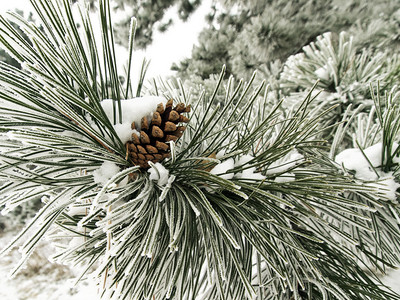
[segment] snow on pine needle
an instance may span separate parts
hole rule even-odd
[[[359,231],[352,231],[350,226],[347,222],[340,224],[343,228],[348,227],[348,233],[355,239],[364,245],[354,250],[363,252],[362,261],[379,265],[381,260],[389,261],[394,265],[398,265],[400,261],[400,246],[399,242],[400,234],[398,223],[400,219],[398,201],[399,197],[398,190],[400,186],[399,169],[399,141],[400,119],[398,100],[400,95],[395,90],[383,93],[378,83],[376,90],[371,84],[370,90],[374,105],[369,113],[361,113],[349,118],[347,123],[341,124],[337,129],[331,151],[331,155],[341,167],[343,172],[353,176],[356,182],[377,188],[377,192],[370,194],[360,193],[348,194],[349,199],[368,204],[374,210],[371,212],[359,211],[372,220],[370,233]],[[353,140],[353,148],[343,148],[341,141],[345,138]],[[379,238],[379,243],[374,244],[369,242]]]
[[[285,63],[280,78],[280,87],[287,96],[287,100],[284,105],[289,107],[298,103],[298,99],[303,97],[314,85],[317,80],[318,84],[315,90],[315,97],[314,106],[318,115],[322,110],[332,107],[331,113],[325,115],[324,126],[333,125],[345,119],[348,114],[361,111],[369,112],[374,104],[369,92],[369,84],[379,82],[385,90],[390,90],[398,81],[399,55],[387,55],[387,53],[366,48],[360,49],[353,43],[354,37],[344,31],[338,35],[328,32],[317,37],[315,41],[302,48],[302,52],[289,57]],[[332,130],[328,130],[325,134],[326,139],[331,140],[333,135]]]
[[[379,287],[358,265],[351,248],[332,239],[332,232],[348,237],[336,224],[350,220],[352,228],[370,231],[370,218],[359,212],[372,211],[368,204],[348,200],[346,193],[377,192],[375,187],[357,183],[348,174],[341,174],[338,166],[324,156],[319,122],[325,113],[317,117],[310,114],[311,91],[299,105],[282,116],[280,109],[281,102],[273,106],[269,104],[265,82],[254,87],[254,75],[249,82],[229,80],[223,103],[218,100],[225,69],[221,73],[212,96],[203,94],[194,100],[183,88],[171,91],[162,85],[153,92],[156,96],[142,96],[145,64],[136,92],[130,79],[131,55],[124,85],[116,66],[109,2],[99,1],[99,16],[102,32],[101,42],[97,42],[87,10],[83,8],[78,20],[69,1],[31,0],[41,20],[41,26],[27,22],[17,15],[10,15],[10,21],[0,16],[0,42],[21,64],[21,70],[0,62],[0,98],[3,104],[0,108],[0,204],[5,206],[4,213],[27,201],[41,197],[44,205],[30,222],[0,254],[5,255],[14,247],[19,247],[22,257],[13,274],[23,265],[43,238],[51,239],[58,248],[52,259],[62,262],[87,266],[85,273],[94,272],[103,297],[115,299],[291,299],[301,299],[306,292],[320,299],[327,295],[341,299],[395,299],[396,295]],[[131,24],[130,52],[132,55],[135,20]],[[28,40],[13,29],[11,21],[21,27]],[[328,223],[322,214],[329,214],[332,221]]]

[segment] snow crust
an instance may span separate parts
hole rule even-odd
[[[112,177],[120,171],[120,167],[118,166],[114,163],[109,161],[105,161],[100,167],[93,172],[93,176],[95,183],[99,183],[99,184],[103,185]]]
[[[131,125],[134,121],[139,131],[141,119],[145,116],[151,119],[153,112],[155,112],[158,104],[163,103],[164,106],[168,100],[164,97],[156,96],[146,96],[129,99],[124,99],[120,101],[121,105],[122,115],[122,119],[119,123],[118,105],[116,100],[115,102],[116,116],[116,121],[114,127],[117,134],[123,143],[125,143],[131,139],[132,132]],[[114,124],[113,109],[113,104],[114,100],[110,99],[105,99],[100,103],[107,116],[112,124]]]
[[[377,181],[367,184],[370,186],[378,188],[382,196],[392,201],[397,201],[396,191],[400,186],[400,184],[396,182],[392,172],[384,172],[380,169],[382,162],[382,143],[378,143],[365,149],[363,154],[361,150],[356,148],[347,149],[338,154],[335,158],[335,162],[341,165],[345,168],[356,172],[355,177],[362,180],[369,181]],[[400,161],[400,157],[394,157],[393,162],[398,164]],[[393,151],[398,147],[398,143],[393,143]]]

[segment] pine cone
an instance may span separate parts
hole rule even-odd
[[[166,104],[165,109],[162,103],[158,104],[157,109],[153,114],[151,121],[146,116],[141,119],[140,130],[139,136],[135,133],[132,134],[132,140],[126,143],[127,152],[129,157],[135,165],[138,165],[144,169],[150,168],[148,162],[150,161],[154,163],[159,162],[170,156],[170,150],[169,141],[176,141],[183,133],[187,126],[179,125],[179,123],[187,123],[190,119],[180,114],[186,112],[190,112],[190,105],[186,106],[184,103],[180,103],[173,109],[173,100],[171,99]],[[132,123],[132,129],[136,129],[138,128],[137,124]]]

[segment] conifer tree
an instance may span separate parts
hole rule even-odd
[[[210,62],[216,61],[217,65],[222,60],[227,66],[228,74],[232,74],[236,77],[249,78],[255,69],[262,71],[271,67],[277,60],[284,62],[289,56],[301,51],[302,47],[314,41],[316,37],[328,31],[338,34],[342,31],[349,31],[356,36],[355,44],[357,49],[367,48],[390,49],[395,52],[399,42],[398,34],[400,26],[399,12],[400,6],[398,2],[384,0],[372,2],[361,0],[345,1],[339,0],[323,1],[302,0],[293,2],[281,1],[223,1],[227,6],[220,6],[214,14],[209,26],[199,37],[199,44],[193,48],[192,56],[173,67],[184,79],[194,74],[206,80],[210,74]]]
[[[0,254],[5,255],[14,247],[20,247],[21,260],[12,273],[22,267],[44,236],[52,240],[57,249],[52,258],[65,263],[85,265],[85,276],[92,272],[104,296],[114,299],[398,299],[398,295],[383,287],[378,278],[367,270],[384,270],[400,262],[398,255],[388,257],[389,252],[380,241],[380,233],[374,230],[375,205],[385,200],[396,202],[397,192],[385,193],[391,186],[372,185],[354,178],[342,165],[327,157],[326,142],[321,137],[323,120],[329,109],[315,115],[313,86],[296,107],[281,113],[282,101],[272,103],[265,81],[255,85],[255,75],[247,82],[229,77],[225,90],[221,88],[226,69],[221,71],[212,95],[202,93],[195,98],[177,79],[179,89],[163,81],[144,88],[145,64],[138,84],[131,81],[132,58],[136,20],[131,21],[126,79],[123,83],[116,62],[110,3],[106,0],[99,0],[100,37],[95,35],[87,7],[73,6],[69,0],[31,0],[32,5],[40,17],[40,27],[16,14],[0,18],[0,42],[21,65],[21,69],[0,62],[0,182],[0,204],[5,206],[2,213],[7,213],[22,203],[41,197],[44,205],[30,222]],[[398,221],[379,213],[381,228],[386,233],[393,227],[398,230]],[[397,136],[400,124],[396,122],[381,122],[383,132]],[[379,118],[391,119],[392,113],[378,113]],[[29,40],[13,27],[11,23],[16,23]],[[390,154],[394,161],[398,159],[398,149]],[[374,255],[375,249],[382,249],[384,255]],[[358,259],[361,254],[369,257],[368,262]],[[391,244],[398,254],[400,245]],[[360,236],[348,234],[359,231]]]

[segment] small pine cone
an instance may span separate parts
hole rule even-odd
[[[137,134],[133,132],[131,141],[127,142],[128,157],[134,164],[139,166],[144,169],[148,169],[149,165],[148,162],[150,161],[154,163],[159,162],[166,158],[170,157],[170,149],[169,142],[172,141],[176,142],[182,135],[186,127],[180,123],[188,123],[189,119],[181,114],[191,111],[190,105],[187,106],[183,103],[179,103],[173,108],[173,100],[169,99],[164,108],[163,102],[159,104],[151,119],[146,116],[142,118],[139,129],[137,129],[137,124],[133,123],[131,128],[141,132]]]

